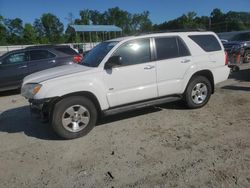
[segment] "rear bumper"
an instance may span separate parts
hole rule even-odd
[[[230,72],[230,68],[227,66],[221,66],[223,67],[219,67],[213,70],[214,80],[214,84],[216,84],[224,81],[228,79]]]

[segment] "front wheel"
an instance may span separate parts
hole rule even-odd
[[[68,97],[64,99],[63,99],[56,104],[53,113],[52,122],[52,126],[56,133],[61,137],[65,139],[72,139],[81,137],[85,135],[90,132],[95,125],[96,124],[97,116],[97,111],[92,101],[85,97],[77,96],[71,96],[73,97]]]
[[[201,76],[197,76],[193,78],[192,78],[188,85],[185,93],[184,96],[187,107],[192,108],[190,109],[200,108],[204,106],[209,100],[212,92],[212,89],[210,81],[205,77]]]

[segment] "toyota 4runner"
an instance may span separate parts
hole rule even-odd
[[[214,92],[215,84],[223,81],[227,79],[230,71],[227,65],[224,48],[219,39],[213,32],[170,32],[168,33],[160,33],[114,39],[101,43],[89,52],[85,57],[81,64],[67,65],[35,73],[25,78],[22,85],[22,95],[28,99],[31,104],[31,109],[38,110],[43,117],[47,117],[55,131],[58,135],[66,139],[73,139],[87,134],[95,125],[99,115],[109,115],[144,107],[177,100],[182,99],[186,102],[187,107],[192,108],[199,108],[203,106],[208,102],[210,97]]]

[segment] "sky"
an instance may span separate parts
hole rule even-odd
[[[118,6],[118,7],[131,13],[140,13],[146,10],[150,11],[150,18],[152,22],[157,24],[174,19],[188,12],[192,11],[196,12],[200,16],[204,15],[208,16],[214,8],[218,8],[222,10],[222,12],[235,11],[239,11],[250,12],[250,0],[0,0],[0,15],[6,18],[20,18],[26,23],[33,23],[34,19],[40,17],[44,13],[50,13],[54,14],[67,26],[67,22],[66,18],[69,13],[73,13],[75,19],[79,17],[79,11],[85,9],[89,9],[98,10],[102,12],[110,8]]]

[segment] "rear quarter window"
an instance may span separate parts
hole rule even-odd
[[[69,47],[59,47],[54,49],[62,53],[69,55],[78,55],[78,53],[76,51]]]
[[[222,49],[218,41],[215,36],[211,35],[189,35],[189,39],[190,38],[197,44],[205,51],[207,52],[220,51]]]

